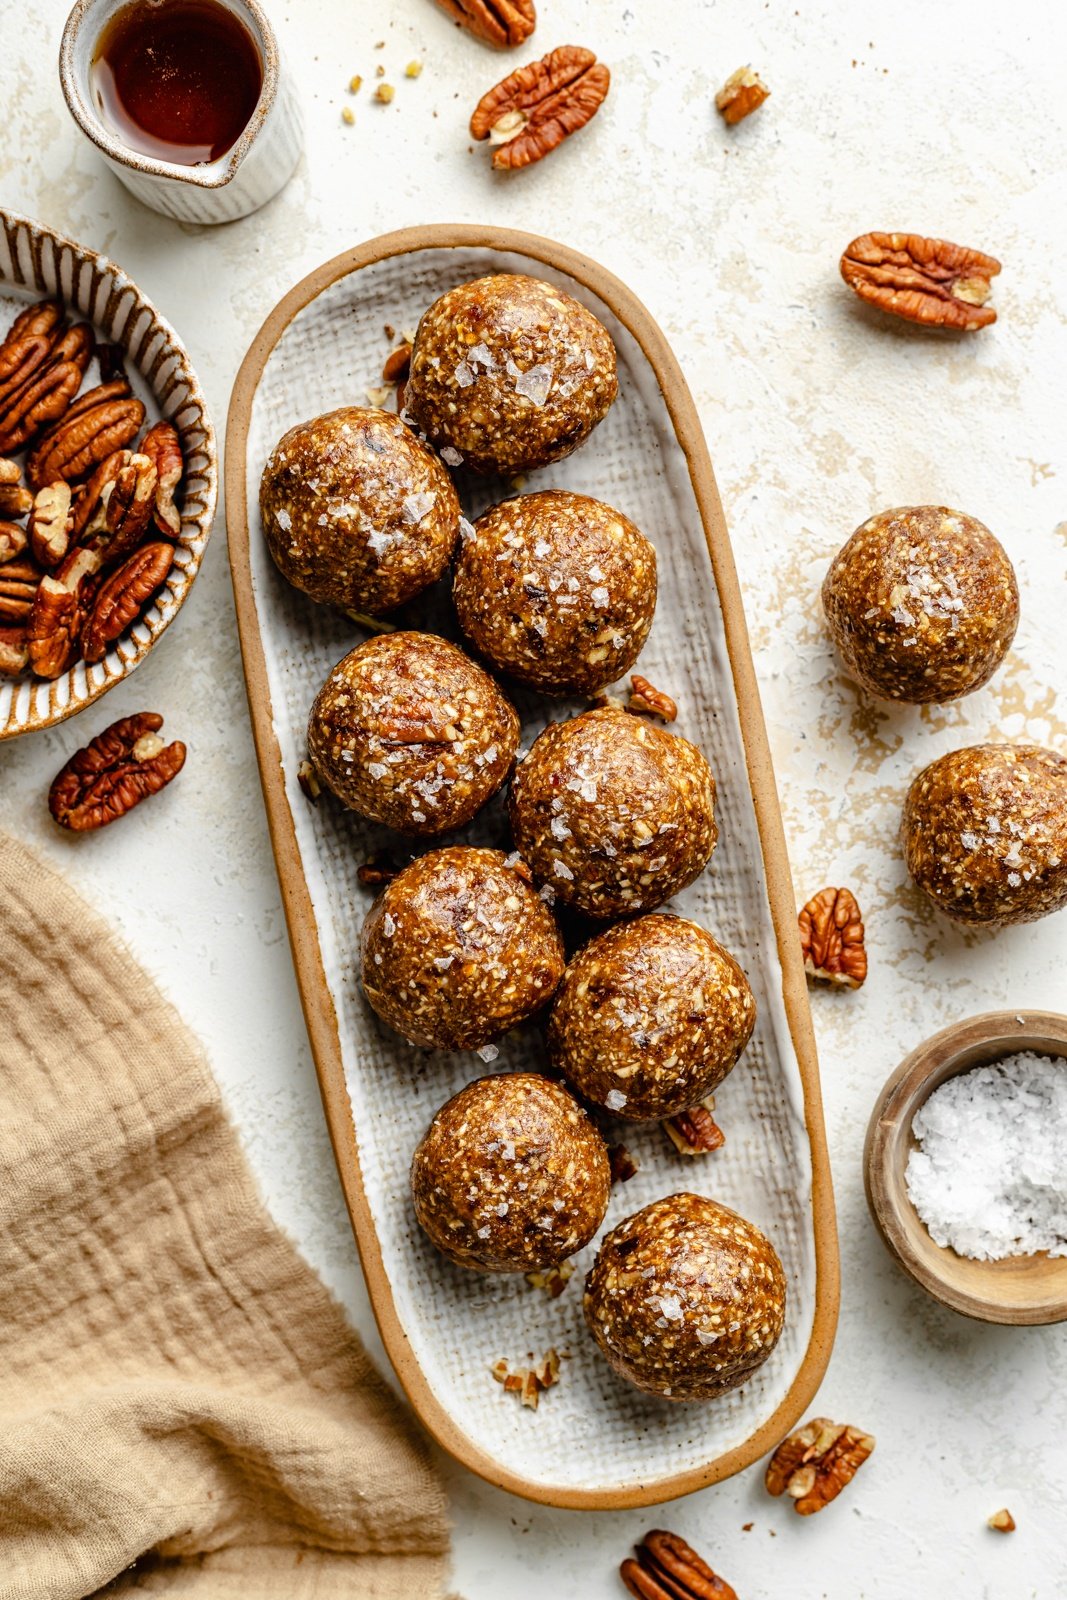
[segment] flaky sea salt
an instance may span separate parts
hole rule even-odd
[[[605,1097],[605,1105],[607,1109],[614,1111],[621,1110],[627,1102],[627,1096],[619,1090],[613,1088],[609,1090]]]
[[[921,1144],[909,1157],[906,1174],[908,1194],[935,1242],[971,1259],[990,1260],[1047,1249],[1052,1256],[1067,1256],[1067,1062],[1025,1051],[949,1079],[930,1095],[913,1119],[913,1132]]]

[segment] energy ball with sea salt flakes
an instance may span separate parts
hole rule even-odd
[[[718,1086],[734,1066],[753,1033],[756,1004],[745,975],[731,955],[704,929],[681,917],[655,913],[608,929],[592,940],[569,962],[554,1003],[547,1037],[552,1061],[583,1099],[631,1120],[666,1119],[696,1105]]]
[[[412,835],[435,836],[468,823],[505,780],[515,757],[519,734],[518,716],[488,674],[450,643],[434,635],[398,631],[374,638],[355,648],[333,668],[313,704],[308,727],[308,754],[318,775],[345,804],[362,815]]]
[[[977,745],[952,752],[927,765],[911,783],[904,806],[902,837],[908,869],[915,881],[941,911],[958,922],[994,927],[1036,920],[1067,905],[1067,757],[1038,745]]]
[[[383,411],[346,406],[288,430],[274,449],[264,469],[259,496],[262,524],[271,555],[285,578],[315,601],[376,616],[391,611],[438,579],[451,559],[459,527],[460,506],[448,472],[397,417]]]
[[[771,1354],[784,1326],[786,1287],[782,1265],[771,1243],[755,1225],[714,1200],[682,1192],[653,1203],[613,1228],[601,1245],[585,1285],[584,1314],[591,1333],[613,1369],[643,1391],[676,1401],[711,1400],[746,1382]]]
[[[1014,638],[1019,616],[1019,596],[1014,570],[1000,543],[982,523],[963,513],[937,506],[921,506],[884,511],[865,522],[836,555],[824,581],[822,598],[831,633],[848,670],[862,686],[877,696],[909,703],[948,702],[982,687],[1001,664]]]
[[[406,411],[450,466],[465,464],[476,472],[512,474],[542,467],[571,454],[602,419],[617,395],[616,353],[610,335],[593,314],[565,292],[528,276],[500,274],[464,283],[442,295],[425,311],[417,329],[405,393]]]
[[[418,1221],[436,1247],[457,1265],[483,1272],[522,1272],[555,1266],[587,1244],[603,1221],[612,1182],[606,1146],[586,1113],[561,1086],[541,1076],[525,1073],[484,1078],[466,1086],[439,1111],[412,1158],[411,1188]]]
[[[563,491],[544,491],[503,501],[480,517],[462,544],[457,562],[453,596],[461,628],[477,650],[498,670],[545,693],[591,694],[620,678],[635,662],[651,628],[657,597],[656,555],[653,547],[626,517],[596,499]]]
[[[378,1015],[413,1044],[450,1050],[483,1048],[538,1010],[553,995],[564,970],[564,946],[550,910],[499,851],[454,846],[432,852],[407,865],[379,895],[364,922],[361,941],[361,970],[364,993]]]
[[[536,877],[566,903],[596,918],[611,918],[651,910],[691,883],[705,867],[718,837],[714,819],[715,781],[703,754],[688,741],[616,708],[604,708],[546,727],[513,778],[508,805],[516,846]]]

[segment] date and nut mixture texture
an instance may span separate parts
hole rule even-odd
[[[546,466],[565,457],[582,444],[613,403],[617,393],[616,352],[609,333],[591,312],[563,291],[528,276],[500,274],[465,283],[445,293],[426,310],[418,326],[405,393],[406,412],[450,467],[465,464],[477,473],[514,474]]]
[[[584,1099],[621,1117],[637,1121],[669,1118],[698,1104],[724,1080],[748,1044],[755,1024],[756,1006],[748,981],[734,958],[703,928],[681,917],[659,913],[615,926],[598,935],[570,961],[554,1002],[547,1038],[553,1064]]]
[[[343,803],[361,815],[411,835],[434,836],[467,824],[505,781],[514,762],[520,732],[518,716],[487,673],[452,644],[435,635],[397,631],[368,640],[349,653],[331,671],[313,704],[308,727],[308,750],[315,772]]]
[[[550,910],[499,851],[455,846],[431,852],[408,865],[381,892],[364,921],[361,942],[362,982],[367,999],[378,1015],[413,1044],[450,1050],[485,1048],[552,998],[565,966],[562,940]]]
[[[1014,570],[1001,544],[982,523],[965,514],[939,505],[890,509],[871,518],[857,529],[833,560],[822,588],[823,603],[832,637],[850,673],[873,695],[910,703],[947,702],[978,689],[992,677],[1010,648],[1019,619],[1019,594]]]
[[[377,616],[397,608],[439,578],[451,559],[459,530],[460,506],[448,472],[395,415],[370,408],[344,407],[292,428],[283,436],[267,461],[261,482],[260,506],[263,529],[272,557],[286,580],[317,602]]]
[[[942,756],[923,769],[912,782],[904,806],[902,836],[907,867],[915,881],[941,911],[957,922],[995,927],[1036,920],[1067,905],[1067,758],[1038,745],[975,745]]]
[[[596,918],[615,918],[654,909],[693,881],[706,866],[716,842],[714,777],[702,753],[685,739],[610,706],[547,726],[516,771],[509,794],[509,812],[516,846],[538,880],[564,902]]]
[[[771,1354],[784,1326],[786,1287],[783,1268],[775,1250],[760,1229],[725,1206],[702,1196],[681,1192],[655,1202],[620,1223],[605,1237],[586,1281],[584,1312],[591,1333],[613,1369],[644,1392],[678,1401],[713,1399],[746,1382]]]
[[[515,1273],[554,1267],[588,1244],[603,1221],[612,1185],[606,1145],[587,1114],[564,1088],[538,1074],[520,1073],[482,1078],[466,1086],[439,1111],[413,1155],[411,1185],[417,1220],[436,1247],[457,1265],[483,1272]]]
[[[596,499],[574,493],[550,490],[512,498],[489,509],[464,539],[457,560],[453,596],[460,625],[473,646],[495,669],[547,694],[593,694],[623,676],[636,661],[651,628],[657,600],[656,550],[626,517]]]

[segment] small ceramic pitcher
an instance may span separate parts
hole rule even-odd
[[[245,23],[259,51],[262,64],[262,89],[253,115],[237,142],[220,159],[197,166],[180,165],[153,158],[131,148],[96,114],[90,80],[94,49],[107,23],[129,0],[77,0],[65,27],[60,50],[60,76],[65,97],[72,116],[122,182],[144,204],[177,220],[213,224],[237,219],[261,207],[281,189],[292,174],[302,149],[302,126],[290,80],[284,70],[274,32],[256,0],[218,0]]]

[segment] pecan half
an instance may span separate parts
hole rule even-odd
[[[63,317],[62,307],[57,302],[44,302],[29,308],[18,316],[0,344],[0,409],[4,408],[9,398],[46,365],[56,341]]]
[[[760,107],[770,95],[770,91],[749,65],[734,71],[715,96],[715,104],[727,125],[735,125]]]
[[[92,831],[111,823],[166,786],[184,766],[187,747],[177,740],[166,747],[158,735],[164,719],[156,713],[141,713],[117,721],[71,757],[51,784],[48,799],[49,811],[58,824],[73,831]]]
[[[856,899],[849,889],[827,887],[811,898],[799,913],[798,923],[806,973],[810,976],[857,990],[864,982],[868,971],[864,926]]]
[[[92,551],[77,548],[67,556],[55,573],[43,575],[36,593],[27,628],[29,663],[35,674],[46,679],[55,679],[68,669],[77,658],[79,645],[88,610],[95,593],[100,558]]]
[[[169,537],[179,539],[181,532],[181,516],[174,500],[174,494],[183,474],[184,466],[179,436],[173,424],[162,420],[146,433],[139,446],[139,452],[153,464],[157,475],[153,509],[154,521],[159,530]]]
[[[0,410],[0,452],[8,452],[21,448],[39,431],[63,418],[82,381],[83,369],[77,362],[66,360],[54,362],[49,361],[18,390],[10,398]]]
[[[24,529],[16,523],[0,519],[0,566],[7,564],[23,555],[28,546],[28,538]]]
[[[72,537],[75,543],[92,542],[106,530],[108,499],[115,480],[121,470],[131,459],[131,451],[120,449],[107,456],[94,470],[84,484],[75,490]]]
[[[155,507],[158,478],[156,468],[146,455],[135,453],[128,456],[101,495],[104,525],[94,536],[93,546],[101,551],[104,568],[114,566],[125,559],[138,544],[146,532]]]
[[[42,567],[50,570],[58,566],[68,553],[71,543],[73,520],[71,508],[72,495],[70,485],[61,481],[42,488],[35,497],[27,528],[30,546],[34,557]]]
[[[664,1121],[662,1125],[678,1152],[684,1156],[693,1157],[714,1152],[725,1144],[725,1136],[714,1120],[714,1095],[709,1095],[699,1104]]]
[[[996,322],[996,311],[985,303],[991,291],[990,279],[1001,272],[1001,263],[987,254],[943,240],[904,233],[868,233],[852,241],[841,258],[840,269],[845,282],[860,298],[884,311],[918,323],[964,331],[976,330]]]
[[[28,665],[27,633],[25,627],[14,625],[0,625],[0,675],[9,676],[19,676]]]
[[[438,4],[456,21],[475,37],[498,48],[512,48],[522,43],[534,33],[536,22],[535,0],[438,0]]]
[[[161,541],[142,546],[105,580],[97,595],[84,628],[82,643],[85,660],[91,664],[102,659],[109,645],[122,635],[165,580],[173,561],[174,551],[170,545]]]
[[[649,680],[638,674],[631,674],[631,691],[626,709],[632,713],[654,715],[661,717],[666,722],[673,722],[677,716],[677,706],[674,700],[664,692],[655,688]]]
[[[636,1559],[630,1557],[621,1564],[620,1575],[627,1589],[640,1600],[737,1600],[736,1593],[680,1536],[664,1530],[651,1530],[636,1547]]]
[[[42,572],[32,560],[24,556],[19,556],[0,565],[0,622],[22,624],[29,618],[37,590],[42,578]]]
[[[59,479],[75,482],[87,476],[113,452],[128,444],[135,436],[143,423],[145,411],[143,403],[123,392],[128,386],[118,381],[89,391],[73,404],[60,422],[38,442],[27,462],[27,478],[35,490]]]
[[[801,1515],[812,1515],[836,1498],[873,1451],[876,1439],[848,1425],[838,1425],[826,1418],[814,1418],[784,1440],[771,1457],[765,1472],[765,1486],[772,1497],[786,1493],[793,1499],[795,1511]]]
[[[483,96],[471,117],[470,132],[476,140],[489,139],[494,146],[493,168],[515,170],[542,159],[596,115],[610,88],[610,72],[589,50],[573,46],[562,46],[540,60],[515,71]]]

